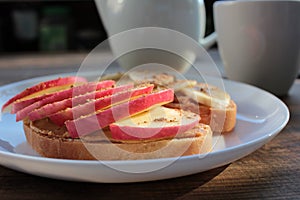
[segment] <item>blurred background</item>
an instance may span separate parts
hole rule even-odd
[[[23,1],[0,1],[0,55],[15,54],[38,53],[73,52],[88,51],[92,49],[102,41],[106,39],[107,36],[93,0],[67,0],[53,1],[31,0],[25,0]],[[210,33],[214,30],[212,14],[212,6],[215,1],[211,0],[205,0],[207,19],[206,35]]]

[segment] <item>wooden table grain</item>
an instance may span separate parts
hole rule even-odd
[[[0,166],[0,200],[13,199],[300,199],[300,79],[297,79],[287,96],[280,98],[288,105],[291,115],[290,120],[286,127],[271,141],[253,153],[228,165],[200,173],[184,177],[158,181],[138,183],[116,184],[102,184],[79,182],[73,182],[51,179],[30,175],[16,171]],[[43,75],[77,71],[78,67],[85,57],[84,52],[64,55],[14,56],[0,57],[0,85],[25,79]],[[210,52],[215,60],[220,63],[218,55],[216,51]]]

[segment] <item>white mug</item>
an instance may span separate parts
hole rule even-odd
[[[204,4],[204,0],[122,0],[95,0],[96,5],[107,33],[109,37],[113,36],[124,31],[130,30],[143,27],[156,27],[174,30],[184,34],[192,38],[205,48],[208,48],[216,42],[216,34],[214,33],[204,38],[205,33],[206,17]],[[185,71],[189,68],[190,64],[184,62],[184,59],[177,59],[169,53],[160,51],[150,50],[126,54],[118,60],[121,65],[126,68],[131,68],[141,64],[154,61],[171,66],[180,71]],[[110,41],[110,45],[113,52],[117,55],[121,55],[120,49],[123,48],[119,42]],[[133,38],[129,38],[132,39],[132,43],[139,43]],[[158,57],[162,58],[160,60],[154,59]],[[147,40],[147,38],[142,39]]]
[[[223,62],[226,75],[229,79],[245,82],[262,88],[280,96],[287,94],[295,79],[298,73],[300,65],[300,1],[282,0],[245,0],[241,1],[232,1],[216,2],[214,5],[214,21],[216,30],[218,37],[218,46]]]

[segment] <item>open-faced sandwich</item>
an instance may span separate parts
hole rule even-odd
[[[91,160],[119,160],[165,158],[205,153],[211,151],[213,131],[220,132],[230,132],[235,126],[236,105],[227,93],[215,87],[189,80],[178,80],[172,76],[164,74],[160,74],[148,80],[119,84],[116,79],[93,81],[88,82],[84,77],[65,77],[43,82],[26,89],[10,99],[2,107],[2,112],[9,112],[16,115],[16,121],[22,121],[27,141],[40,155],[53,158]],[[210,96],[211,91],[219,95]]]

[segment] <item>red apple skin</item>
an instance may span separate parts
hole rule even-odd
[[[20,110],[16,113],[16,121],[18,121],[22,120],[26,117],[33,111],[42,107],[45,105],[61,101],[66,101],[64,100],[71,98],[72,100],[72,96],[77,96],[81,94],[85,94],[86,92],[90,92],[92,93],[86,93],[88,94],[93,97],[93,95],[97,94],[97,92],[99,92],[94,90],[99,90],[111,87],[116,83],[113,81],[103,81],[101,82],[93,82],[78,86],[65,90],[54,93],[50,96],[41,100],[38,101]],[[60,108],[58,107],[54,107],[52,108],[57,110]],[[84,98],[88,98],[83,96],[86,96],[84,95],[80,95]],[[68,103],[66,106],[69,105]],[[71,104],[72,106],[72,101]],[[59,102],[58,105],[59,107]],[[15,105],[14,103],[13,106]]]
[[[11,104],[11,114],[15,114],[19,111],[25,108],[33,105],[37,102],[41,101],[48,98],[49,97],[53,95],[51,94],[44,94],[44,95],[36,97],[21,101],[16,101]]]
[[[162,105],[173,101],[174,97],[174,91],[171,89],[167,89],[158,92],[149,94],[150,95],[145,95],[136,99],[117,105],[105,110],[95,114],[90,115],[86,117],[83,117],[73,120],[66,121],[65,124],[69,133],[72,138],[76,138],[91,133],[100,129],[106,127],[110,124],[130,116],[150,109],[155,106]]]
[[[11,104],[19,99],[23,98],[27,96],[45,89],[56,86],[60,86],[70,84],[82,82],[87,82],[87,80],[86,79],[82,77],[70,76],[71,77],[67,77],[59,78],[43,82],[33,86],[26,89],[20,93],[16,95],[7,101],[2,107],[1,111],[4,112],[10,112],[10,106]]]
[[[90,101],[84,104],[79,105],[71,108],[70,109],[62,110],[61,111],[49,116],[50,120],[56,124],[60,126],[64,125],[67,120],[71,120],[79,118],[79,117],[87,115],[96,111],[104,108],[108,108],[110,106],[127,100],[133,97],[136,97],[142,95],[149,94],[152,92],[154,85],[150,85],[146,87],[135,88],[131,90],[126,91],[117,93],[110,96],[105,96],[102,98],[97,99],[94,101]]]
[[[107,88],[103,90],[95,91],[72,97],[72,94],[69,96],[65,98],[57,99],[54,101],[49,102],[40,107],[33,110],[31,108],[28,113],[27,107],[26,106],[24,113],[23,111],[24,109],[18,112],[16,116],[17,121],[24,119],[28,115],[29,119],[33,121],[47,117],[53,114],[71,107],[74,106],[85,103],[92,99],[99,98],[110,95],[114,93],[129,89],[133,87],[133,84],[127,84],[129,85],[124,85],[113,88]]]
[[[131,126],[119,126],[114,123],[109,125],[112,139],[121,140],[133,140],[138,141],[136,140],[155,139],[162,139],[167,138],[174,137],[179,134],[183,133],[191,129],[196,126],[199,122],[200,118],[196,113],[192,120],[190,120],[188,124],[184,124],[173,126],[153,127]]]
[[[29,111],[40,107],[43,105],[50,103],[68,98],[71,98],[72,96],[76,96],[89,92],[106,88],[111,87],[115,84],[115,81],[109,80],[105,81],[97,82],[92,82],[81,85],[55,92],[56,93],[47,94],[33,98],[27,100],[21,101],[17,101],[12,104],[12,114],[14,114],[23,109],[27,107],[26,112],[23,110],[21,116],[24,116],[25,113]],[[19,118],[20,114],[16,116]]]

